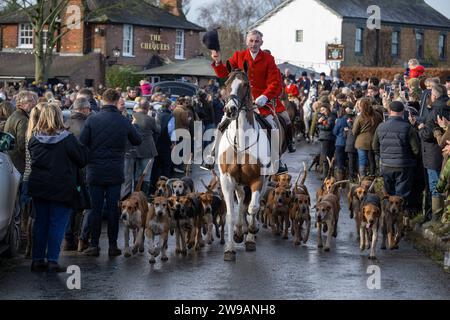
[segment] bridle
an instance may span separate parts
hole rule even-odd
[[[250,100],[251,94],[251,90],[250,83],[246,74],[246,73],[238,69],[233,71],[229,79],[227,82],[229,83],[231,79],[234,79],[236,75],[241,74],[244,78],[245,82],[247,83],[247,87],[243,99],[235,94],[230,94],[226,104],[228,104],[231,100],[237,108],[238,118],[241,111],[250,112],[258,108],[255,104],[250,106],[246,103],[244,99]],[[237,145],[238,145],[237,136],[236,134],[234,138],[235,141],[232,143],[227,131],[226,136],[229,144],[233,146],[234,150],[237,154],[245,152],[258,143],[260,133],[258,129],[257,137],[254,144],[245,148],[244,150],[239,151]],[[236,118],[236,133],[238,130],[238,122]]]
[[[237,107],[237,111],[238,113],[242,111],[248,112],[257,109],[257,107],[252,105],[253,106],[249,106],[242,100],[251,97],[251,92],[250,83],[247,76],[243,71],[239,70],[234,70],[232,73],[233,77],[230,77],[230,80],[235,78],[234,76],[238,74],[241,74],[244,78],[244,79],[247,83],[247,87],[244,96],[244,98],[242,99],[238,96],[235,94],[231,94],[228,98],[227,102],[225,103],[228,104],[231,100]]]

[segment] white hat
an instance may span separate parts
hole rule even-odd
[[[0,99],[4,101],[6,100],[6,97],[4,93],[2,92],[0,92]]]

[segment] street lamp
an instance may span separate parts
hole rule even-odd
[[[121,50],[117,47],[116,47],[112,50],[113,58],[115,59],[109,60],[108,61],[108,65],[111,66],[115,65],[118,61],[118,59],[121,55]]]

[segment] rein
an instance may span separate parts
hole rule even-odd
[[[239,118],[242,111],[248,112],[252,112],[259,108],[255,105],[249,106],[238,96],[234,94],[229,96],[227,103],[231,101],[237,106],[238,117],[236,119],[236,134],[233,143],[229,137],[229,133],[227,130],[226,136],[228,141],[230,145],[232,145],[236,154],[244,153],[245,152],[258,143],[260,134],[258,129],[257,137],[254,143],[243,150],[239,151],[238,146],[237,135],[239,127]],[[244,96],[244,99],[251,97],[251,92],[250,85],[248,85]],[[246,79],[247,83],[249,83],[248,79],[245,73],[239,71],[235,71],[238,75],[239,73],[244,75]],[[253,125],[254,130],[256,125]]]

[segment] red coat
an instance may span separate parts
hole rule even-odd
[[[244,69],[244,61],[248,61],[249,68],[248,75],[251,86],[252,95],[254,100],[258,98],[259,96],[264,95],[269,99],[269,104],[275,97],[277,106],[275,111],[278,113],[284,112],[286,110],[280,100],[278,99],[282,92],[282,81],[280,73],[275,63],[274,57],[261,49],[254,61],[249,50],[248,49],[244,51],[237,51],[229,61],[233,69]],[[216,74],[220,78],[224,78],[228,77],[229,73],[226,67],[223,63],[218,66],[217,67],[213,61],[212,65]],[[266,116],[270,115],[272,113],[266,108],[259,108],[261,115]]]
[[[300,95],[299,90],[296,84],[291,84],[290,86],[286,86],[285,88],[285,92],[289,97],[289,95],[294,97],[298,97]]]
[[[415,68],[410,70],[410,73],[409,78],[411,79],[415,78],[419,78],[420,76],[424,75],[425,71],[425,68],[422,66],[420,65]]]

